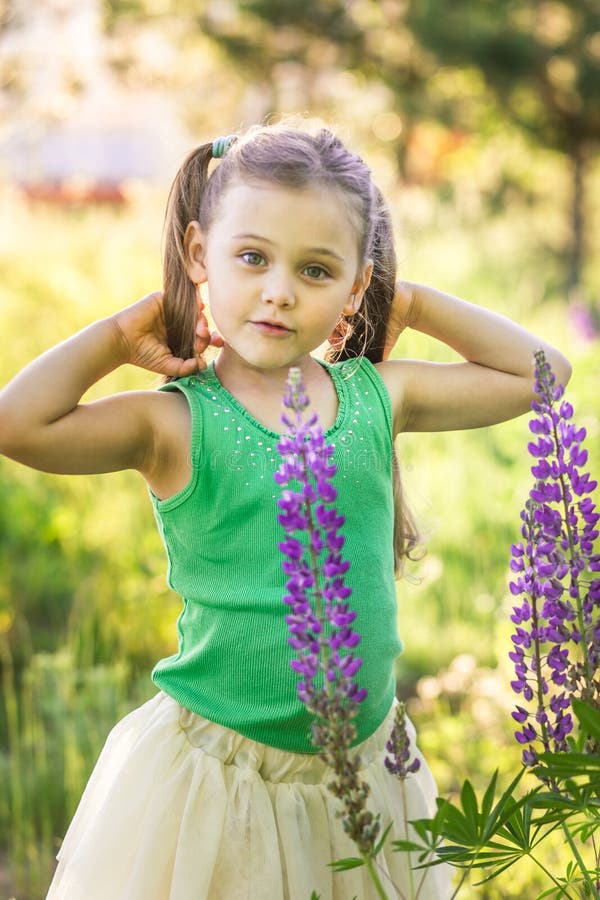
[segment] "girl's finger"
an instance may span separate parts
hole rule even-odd
[[[207,366],[205,362],[200,356],[186,359],[171,357],[165,361],[161,367],[161,373],[167,376],[174,377],[181,377],[191,375]]]
[[[209,328],[207,320],[205,316],[201,313],[198,318],[196,326],[196,334],[199,336],[204,337],[209,334]]]

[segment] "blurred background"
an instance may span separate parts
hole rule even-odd
[[[596,0],[346,0],[33,0],[0,0],[0,311],[3,334],[0,379],[3,384],[32,357],[92,321],[161,286],[161,223],[169,184],[184,155],[195,144],[286,113],[324,120],[367,159],[393,208],[401,276],[434,285],[515,318],[563,348],[575,365],[568,393],[587,436],[591,471],[600,471],[599,389],[600,275],[599,265],[600,6]],[[0,900],[44,898],[60,841],[105,737],[116,720],[155,692],[148,675],[156,659],[174,651],[179,600],[166,587],[164,554],[143,483],[135,473],[80,478],[43,475],[1,458],[0,471]],[[508,559],[530,483],[525,417],[490,429],[461,434],[404,436],[399,443],[407,494],[427,538],[428,554],[399,581],[400,628],[406,647],[398,669],[398,692],[407,699],[442,795],[452,795],[465,777],[481,787],[498,765],[506,783],[521,761],[510,723]],[[490,885],[465,887],[461,897],[537,897],[545,882],[525,863]],[[158,383],[151,374],[127,368],[111,374],[90,396]],[[422,335],[405,333],[396,353],[444,361],[451,354]],[[550,867],[564,868],[558,849],[550,851]]]

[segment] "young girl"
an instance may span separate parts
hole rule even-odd
[[[338,509],[346,518],[344,532],[363,660],[359,683],[369,691],[356,721],[365,782],[383,827],[395,823],[379,863],[406,898],[409,884],[406,854],[393,852],[390,841],[403,835],[403,820],[430,815],[436,790],[425,764],[406,780],[406,811],[399,782],[383,766],[394,701],[394,662],[401,648],[397,631],[394,569],[415,539],[408,519],[393,503],[393,439],[400,432],[473,428],[505,420],[528,410],[532,394],[532,353],[542,345],[561,383],[569,379],[569,364],[559,352],[504,318],[427,287],[397,282],[389,214],[365,164],[326,129],[314,135],[273,125],[199,147],[186,159],[173,185],[167,213],[163,293],[152,294],[66,340],[26,367],[0,394],[0,451],[27,465],[54,473],[98,473],[133,467],[145,478],[169,561],[169,583],[183,598],[177,654],[157,663],[152,678],[161,692],[118,724],[109,737],[60,851],[59,863],[48,897],[54,900],[308,900],[314,890],[322,900],[367,900],[376,896],[364,868],[334,875],[328,862],[356,854],[336,815],[338,802],[325,787],[329,777],[310,742],[310,719],[296,695],[285,621],[275,472],[283,394],[289,366],[299,366],[312,405],[336,450]],[[129,362],[167,377],[160,391],[132,391],[82,405],[83,392],[108,373]],[[465,361],[446,365],[385,359],[405,326],[421,330],[457,350]],[[418,896],[423,900],[450,897],[449,876],[442,866],[429,871]],[[202,285],[219,335],[211,336],[203,312]],[[219,347],[215,362],[206,366],[201,356],[211,342]],[[311,354],[330,338],[327,362]]]

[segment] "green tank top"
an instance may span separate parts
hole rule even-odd
[[[277,519],[279,489],[272,476],[279,465],[278,435],[263,426],[220,384],[212,364],[201,373],[162,385],[160,390],[183,392],[191,409],[191,480],[180,492],[162,501],[151,495],[157,522],[168,555],[168,585],[181,596],[184,605],[177,624],[178,653],[158,662],[151,675],[156,685],[193,712],[260,742],[298,754],[316,752],[310,741],[311,718],[296,695],[297,676],[288,663],[295,652],[288,646],[287,607],[282,600],[286,581],[278,545],[285,535]],[[400,652],[393,561],[392,422],[389,395],[375,367],[366,358],[325,365],[336,387],[339,405],[336,422],[326,433],[327,441],[335,445],[337,510],[346,517],[344,557],[352,562],[345,581],[354,590],[349,602],[358,613],[353,627],[362,635],[356,652],[364,659],[356,680],[369,691],[356,720],[358,743],[371,735],[383,721],[392,703],[395,690],[394,661]]]

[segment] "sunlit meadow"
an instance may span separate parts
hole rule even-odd
[[[57,847],[106,734],[115,720],[154,692],[148,673],[155,659],[174,650],[178,601],[165,586],[165,561],[142,480],[132,472],[89,478],[62,478],[32,472],[5,459],[0,460],[0,644],[2,687],[0,707],[0,896],[36,900],[44,896]],[[530,480],[526,418],[491,429],[467,433],[404,436],[398,444],[407,494],[422,527],[428,551],[422,562],[410,566],[399,586],[400,631],[406,646],[398,668],[399,694],[406,698],[442,795],[450,795],[467,776],[477,787],[487,782],[493,769],[512,771],[520,754],[512,735],[510,673],[504,661],[510,640],[508,562]],[[4,334],[0,381],[4,382],[35,354],[87,324],[159,286],[162,195],[132,185],[130,202],[122,208],[59,209],[28,205],[13,190],[2,193],[0,312]],[[561,224],[544,209],[535,212],[519,207],[490,217],[477,194],[466,189],[467,159],[453,198],[437,199],[417,187],[395,196],[402,276],[428,282],[511,315],[561,346],[575,363],[569,393],[588,432],[589,468],[600,470],[600,432],[597,418],[598,344],[584,340],[572,326],[558,284],[556,256],[548,237]],[[526,866],[484,888],[467,887],[460,896],[481,898],[534,897],[541,886]],[[402,337],[396,353],[441,360],[449,357],[430,340],[410,332]],[[123,368],[91,394],[157,384],[153,375]],[[545,178],[555,174],[546,161]]]

